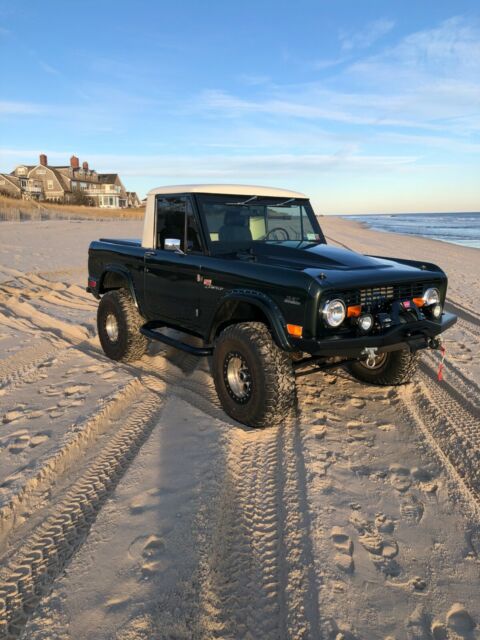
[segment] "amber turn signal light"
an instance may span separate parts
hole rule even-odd
[[[290,335],[296,337],[302,337],[303,327],[298,325],[288,324],[287,325],[287,330],[289,334]]]
[[[359,317],[361,314],[361,305],[355,305],[353,306],[348,306],[347,311],[347,317]]]
[[[422,298],[413,298],[413,301],[417,307],[421,307],[424,306],[425,302],[426,301]]]

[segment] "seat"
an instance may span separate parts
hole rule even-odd
[[[223,226],[219,228],[219,241],[228,243],[231,242],[252,242],[252,233],[247,225],[249,217],[241,215],[241,213],[237,211],[227,211],[225,214]]]

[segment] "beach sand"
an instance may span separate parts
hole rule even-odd
[[[459,314],[459,321],[446,335],[447,356],[444,383],[437,382],[438,354],[424,352],[415,382],[400,388],[365,386],[353,380],[344,370],[298,378],[299,413],[287,423],[264,430],[251,430],[231,420],[220,410],[207,361],[154,344],[140,362],[125,366],[108,360],[101,351],[95,328],[96,301],[85,292],[88,242],[99,237],[140,237],[141,221],[51,221],[24,223],[0,223],[0,632],[33,640],[244,638],[256,639],[409,640],[471,639],[480,637],[480,565],[479,364],[480,322],[476,315],[480,251],[420,238],[372,231],[351,220],[320,218],[328,241],[370,254],[411,258],[437,263],[449,273],[449,308]]]

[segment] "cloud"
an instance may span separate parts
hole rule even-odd
[[[41,68],[47,73],[53,75],[60,75],[60,71],[47,63],[41,60],[38,61],[40,68]]]
[[[378,40],[382,38],[394,28],[395,24],[392,20],[384,19],[381,19],[368,23],[364,29],[355,32],[347,31],[341,31],[339,37],[341,44],[342,51],[350,51],[358,49],[365,49],[370,47]]]
[[[27,103],[8,101],[0,101],[0,116],[5,115],[29,115],[40,114],[44,112],[44,108],[40,105],[33,103]]]
[[[447,133],[454,136],[464,136],[480,132],[480,27],[457,17],[448,20],[433,28],[411,34],[374,56],[367,56],[330,74],[328,79],[290,85],[272,84],[235,95],[220,89],[205,90],[198,98],[197,107],[204,112],[238,120],[252,119],[256,116],[272,116],[277,126],[288,119],[308,120],[312,122],[341,123],[359,127],[418,129]],[[346,60],[341,58],[314,63],[324,68],[333,67]],[[379,33],[387,28],[387,21],[382,21],[371,33]]]
[[[101,171],[118,171],[122,176],[129,177],[137,176],[176,179],[180,176],[184,179],[232,179],[239,180],[253,178],[260,176],[265,179],[310,174],[316,175],[334,170],[342,172],[361,172],[365,170],[384,171],[401,168],[407,169],[418,159],[412,155],[361,155],[352,150],[344,149],[335,153],[325,154],[250,154],[234,155],[230,154],[200,155],[191,154],[179,155],[152,155],[88,154],[88,160],[91,167]],[[35,161],[40,153],[46,153],[51,164],[59,163],[64,164],[72,151],[65,151],[38,149],[32,150],[0,149],[0,156],[12,163]],[[78,152],[79,158],[84,156]]]

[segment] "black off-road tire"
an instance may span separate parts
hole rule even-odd
[[[139,360],[147,350],[148,339],[140,333],[140,328],[145,322],[144,318],[139,313],[129,292],[125,289],[119,289],[105,293],[99,303],[97,314],[97,325],[100,342],[104,352],[110,358],[117,361],[128,362]],[[112,315],[115,319],[118,329],[118,337],[113,340],[107,331],[107,324]]]
[[[213,376],[218,396],[225,411],[232,418],[248,426],[260,428],[277,424],[286,418],[293,410],[296,405],[296,393],[295,376],[290,357],[275,344],[266,325],[260,322],[246,322],[228,326],[220,335],[216,341],[212,361]],[[229,363],[233,358],[245,364],[250,382],[249,391],[245,397],[239,398],[232,390],[228,381]]]
[[[386,357],[383,363],[376,368],[370,369],[360,361],[350,364],[348,368],[351,374],[360,381],[383,386],[396,386],[408,383],[412,378],[416,371],[418,362],[417,353],[411,353],[407,348],[386,353]]]

